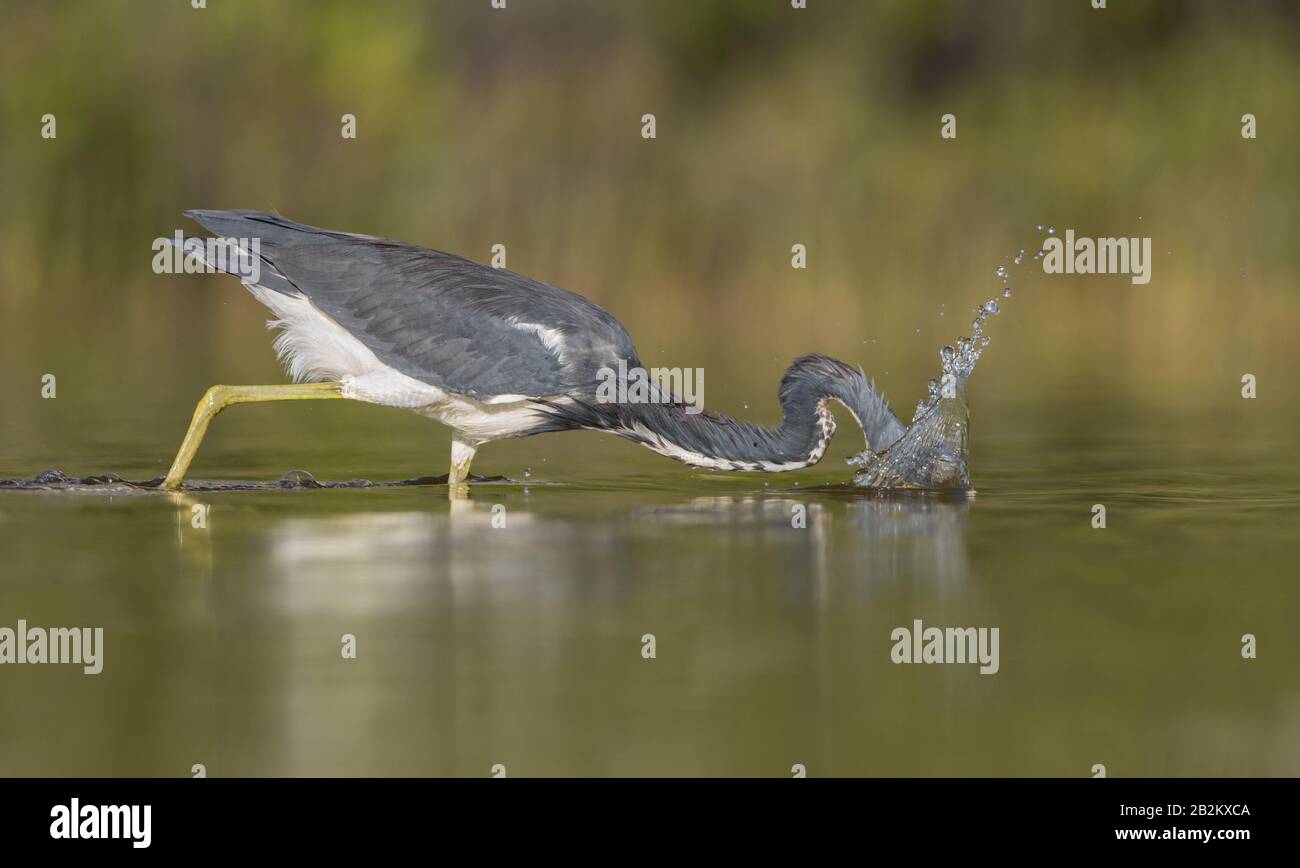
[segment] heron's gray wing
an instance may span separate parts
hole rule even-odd
[[[451,392],[484,398],[507,395],[554,396],[588,388],[596,379],[599,367],[636,358],[630,336],[610,314],[577,294],[522,276],[447,254],[395,241],[314,228],[257,212],[185,212],[220,237],[258,238],[262,260],[280,277],[372,350],[381,361],[409,376]]]

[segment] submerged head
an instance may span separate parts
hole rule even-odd
[[[861,467],[854,476],[854,484],[877,489],[918,489],[971,490],[968,462],[969,411],[966,394],[967,382],[990,339],[983,331],[988,317],[999,315],[1000,305],[994,297],[976,308],[970,337],[959,337],[955,346],[945,346],[940,350],[941,376],[927,383],[927,397],[919,402],[910,427],[885,451],[868,451],[850,460]],[[997,273],[1007,282],[1007,270],[1002,266]],[[1007,287],[1002,294],[1003,299],[1011,297]]]
[[[862,466],[853,476],[854,483],[861,486],[880,489],[927,489],[968,490],[972,487],[968,464],[969,409],[966,398],[966,379],[945,373],[936,400],[920,413],[911,426],[891,447],[878,454],[866,454],[861,462]]]

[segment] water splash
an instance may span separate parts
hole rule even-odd
[[[968,463],[969,419],[966,384],[991,339],[984,332],[985,322],[1002,311],[998,300],[995,296],[974,309],[970,336],[960,336],[953,345],[946,345],[940,349],[940,376],[927,382],[927,396],[917,404],[909,429],[894,443],[880,453],[868,450],[849,459],[849,463],[859,467],[852,478],[855,485],[876,489],[968,489],[972,487]],[[1004,301],[1011,298],[1010,269],[1000,264],[994,272],[1004,285],[999,294]],[[1025,250],[1020,249],[1011,261],[1018,266],[1024,261]],[[1033,260],[1038,261],[1044,253],[1040,250]],[[1047,227],[1048,234],[1054,234],[1054,227]]]
[[[902,437],[882,453],[864,453],[863,467],[854,474],[853,481],[855,485],[876,489],[970,489],[971,481],[967,460],[968,448],[969,414],[965,393],[965,382],[956,380],[951,374],[945,374],[943,386],[935,403]]]

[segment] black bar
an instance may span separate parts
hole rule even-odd
[[[844,843],[866,853],[883,844],[923,846],[924,852],[998,849],[1002,852],[1071,852],[1077,848],[1182,856],[1194,852],[1230,857],[1249,845],[1286,846],[1300,787],[1291,779],[941,779],[557,780],[521,779],[342,779],[11,779],[0,781],[5,844],[11,850],[36,848],[51,854],[156,852],[207,856],[267,849],[328,856],[398,846],[425,847],[434,858],[443,845],[458,841],[489,851],[514,845],[540,847],[560,835],[580,850],[636,829],[639,854],[658,849],[670,855],[683,835],[703,835],[738,847]],[[129,831],[116,839],[52,838],[59,806],[70,810],[75,797],[84,821],[87,806],[149,805],[149,847],[134,848]],[[1162,837],[1192,829],[1216,836],[1206,841]],[[1135,833],[1155,839],[1120,838]]]

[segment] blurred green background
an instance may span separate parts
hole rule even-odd
[[[1133,287],[1125,277],[1016,276],[1014,295],[973,386],[976,414],[1012,400],[1037,406],[1047,394],[1190,403],[1220,396],[1236,412],[1240,373],[1256,373],[1268,398],[1293,397],[1300,247],[1294,243],[1300,188],[1300,54],[1294,49],[1300,9],[1295,3],[1125,2],[1099,12],[1085,2],[814,2],[801,11],[784,2],[513,2],[502,12],[486,2],[318,2],[103,2],[4,3],[5,50],[0,56],[0,239],[0,378],[21,394],[51,371],[70,389],[112,390],[133,403],[141,392],[185,407],[211,382],[280,382],[259,306],[227,278],[153,275],[151,240],[192,226],[179,213],[193,207],[271,209],[303,222],[406,240],[486,261],[494,243],[507,245],[510,268],[589,296],[625,322],[648,365],[706,367],[706,397],[715,409],[775,418],[775,382],[794,355],[817,350],[863,364],[906,413],[936,369],[938,347],[969,330],[968,310],[995,290],[994,267],[1019,248],[1037,249],[1039,222],[1087,235],[1150,235],[1156,256],[1151,284]],[[6,401],[18,438],[57,437],[40,402]],[[958,139],[940,139],[940,115],[956,114]],[[791,244],[807,245],[808,269],[790,268]],[[1242,140],[1240,116],[1256,114],[1259,138]],[[642,140],[640,117],[656,114],[658,139]],[[40,138],[43,114],[57,115],[57,140]],[[357,115],[358,138],[340,137],[342,114]]]
[[[945,345],[969,330],[969,310],[1001,289],[993,269],[1041,242],[1038,222],[1090,236],[1151,236],[1155,258],[1149,285],[1118,276],[1050,276],[1022,264],[971,387],[975,500],[969,504],[887,503],[809,487],[849,479],[842,459],[862,446],[846,417],[827,460],[804,473],[769,478],[696,472],[614,439],[584,432],[488,445],[473,469],[532,482],[479,490],[458,511],[432,490],[214,494],[211,529],[192,529],[189,497],[102,498],[4,493],[0,500],[0,623],[104,624],[110,645],[103,676],[5,666],[0,773],[183,774],[200,761],[214,774],[484,774],[498,761],[518,774],[782,774],[799,761],[813,774],[1088,774],[1096,761],[1121,774],[1296,774],[1299,468],[1295,459],[1299,358],[1300,6],[1293,2],[969,2],[728,0],[436,2],[86,2],[0,3],[0,477],[28,477],[46,467],[147,478],[164,473],[197,399],[211,383],[282,383],[261,307],[229,277],[153,274],[151,241],[184,228],[184,208],[272,209],[301,222],[405,240],[485,261],[504,243],[511,269],[589,296],[628,326],[647,365],[703,368],[709,408],[775,423],[777,381],[792,357],[814,350],[862,364],[908,418]],[[448,431],[410,413],[339,401],[239,408],[216,422],[192,476],[267,479],[301,466],[328,480],[445,473]],[[918,616],[933,624],[1002,626],[1001,673],[889,665],[889,630]],[[362,636],[362,668],[339,667],[338,634]],[[639,637],[660,635],[660,660],[641,661]],[[1260,635],[1260,660],[1241,660],[1239,636]],[[491,529],[487,509],[506,504],[512,531]],[[1112,509],[1106,532],[1088,527],[1092,503]],[[794,504],[810,507],[807,531],[788,526]],[[1245,372],[1259,377],[1256,401],[1239,396]],[[939,137],[942,114],[957,115],[957,139]],[[808,246],[807,270],[789,266],[794,243]],[[58,399],[41,399],[43,374],[57,375]],[[1257,116],[1258,139],[1241,138],[1242,114]],[[341,115],[357,116],[357,139],[340,137]],[[641,138],[642,114],[656,114],[657,139]],[[57,116],[57,139],[40,137],[44,114]]]

